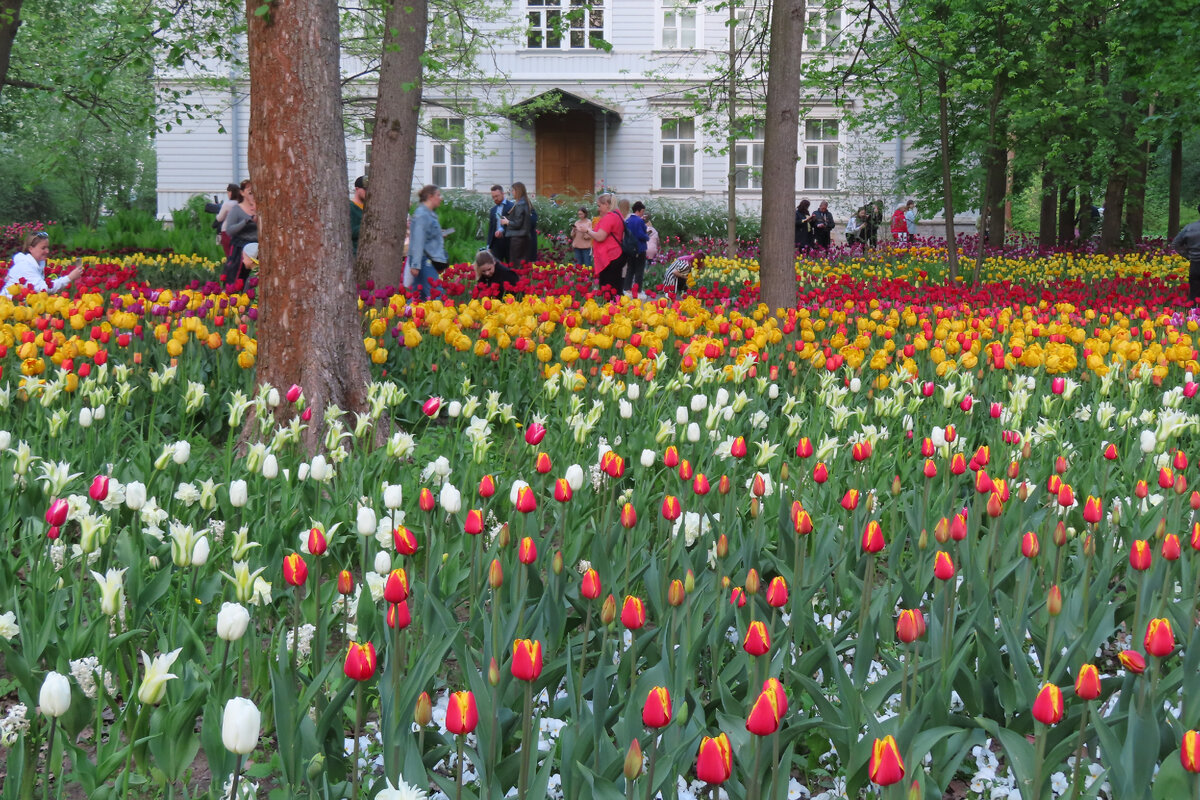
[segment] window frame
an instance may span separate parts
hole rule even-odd
[[[702,128],[700,119],[694,115],[686,113],[686,109],[669,109],[664,109],[656,116],[655,137],[654,190],[667,193],[694,193],[702,190],[702,153],[701,132]],[[662,171],[667,165],[662,157],[665,145],[675,145],[675,178],[678,185],[681,165],[679,161],[679,145],[690,141],[692,145],[692,185],[686,187],[677,185],[672,187],[663,186]],[[691,140],[679,138],[668,139],[663,136],[663,124],[670,120],[692,120],[692,136]]]
[[[691,0],[659,0],[656,11],[656,24],[655,41],[657,49],[670,52],[697,50],[704,48],[704,7],[702,3]],[[665,39],[667,30],[666,19],[666,14],[680,10],[686,10],[692,14],[694,22],[693,32],[694,42],[691,46],[681,44],[677,41],[675,45],[667,46]],[[676,31],[683,30],[677,26]]]
[[[446,114],[439,114],[428,118],[428,141],[426,149],[426,174],[429,182],[443,189],[470,189],[472,180],[471,159],[467,145],[468,125],[465,117]],[[439,122],[451,127],[456,122],[461,123],[461,139],[456,141],[452,138],[441,138],[435,132]],[[463,179],[462,186],[452,184],[453,170],[460,168],[453,163],[454,148],[461,146]],[[439,163],[436,158],[439,147],[445,147],[449,159],[444,163]],[[436,171],[440,168],[446,170],[446,180],[440,183],[436,178]]]
[[[805,118],[802,133],[800,168],[802,172],[799,184],[807,191],[816,191],[835,192],[839,190],[841,178],[841,160],[843,126],[840,119],[832,117]],[[809,124],[820,126],[817,132],[820,138],[810,138]],[[834,160],[832,166],[826,162],[829,146],[834,148]],[[818,156],[816,163],[809,163],[810,147],[815,148]],[[817,170],[816,186],[809,182],[809,170]],[[827,179],[829,170],[833,171],[832,185],[828,185]],[[828,126],[833,125],[833,138],[829,137]]]
[[[737,138],[733,140],[735,168],[735,188],[740,191],[762,192],[763,169],[765,158],[761,159],[759,163],[755,164],[753,158],[753,152],[756,145],[760,148],[760,152],[765,156],[765,119],[755,119],[753,123],[753,136],[749,138]],[[746,147],[749,155],[746,164],[738,159],[737,151],[739,147]],[[742,186],[741,179],[745,175],[746,184]]]
[[[606,51],[591,44],[593,37],[611,43],[609,36],[612,10],[609,0],[525,0],[522,15],[525,25],[521,49],[527,52],[585,52],[594,54]],[[568,22],[563,22],[558,43],[553,45],[531,43],[535,29],[542,31],[544,36],[551,29],[547,21],[552,13],[560,19],[577,9],[581,10],[587,17],[588,24],[580,29],[576,29]],[[585,37],[585,44],[579,47],[571,45],[571,34],[574,30],[581,30]],[[590,14],[601,13],[601,24],[598,30],[590,25]],[[535,27],[530,21],[531,14],[542,13],[540,27]]]
[[[812,52],[824,49],[837,39],[843,28],[843,5],[837,0],[831,0],[828,5],[815,5],[806,7],[806,19],[803,49],[807,52]],[[813,41],[815,33],[818,41]]]

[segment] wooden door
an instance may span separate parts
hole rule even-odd
[[[595,176],[595,118],[587,111],[569,111],[564,114],[540,117],[535,124],[536,148],[536,192],[540,198],[560,194],[577,197],[593,191]]]

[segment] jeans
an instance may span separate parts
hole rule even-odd
[[[593,266],[592,249],[590,248],[573,248],[574,263],[580,265],[589,266]]]
[[[646,257],[645,253],[640,253],[630,261],[624,280],[624,291],[631,291],[632,287],[636,284],[640,289],[643,285],[646,262]]]
[[[433,288],[431,283],[439,278],[439,274],[430,262],[423,263],[419,273],[416,277],[414,283],[414,287],[419,293],[420,299],[425,300],[430,298]]]

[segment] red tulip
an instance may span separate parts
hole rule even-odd
[[[876,553],[884,549],[885,543],[880,524],[875,519],[867,523],[862,536],[862,549],[868,553]]]
[[[410,596],[408,579],[406,572],[403,568],[392,569],[384,585],[384,599],[389,603],[395,604],[405,601]]]
[[[354,582],[352,573],[348,570],[341,570],[337,580],[337,590],[339,594],[345,596],[353,593],[354,589]]]
[[[464,532],[469,535],[478,535],[482,533],[484,525],[484,519],[482,510],[478,509],[470,509],[467,513],[464,523]]]
[[[860,462],[864,461],[870,457],[872,453],[872,446],[868,439],[863,441],[852,444],[852,457],[855,462]]]
[[[1195,730],[1189,730],[1183,734],[1180,757],[1185,770],[1192,773],[1200,773],[1200,734]]]
[[[1180,471],[1185,471],[1188,465],[1188,460],[1185,454],[1180,450],[1176,450],[1174,455],[1172,464],[1175,470]]]
[[[491,474],[483,476],[480,482],[478,492],[479,496],[484,499],[494,496],[496,489],[495,482]],[[473,695],[472,700],[473,703]]]
[[[814,448],[811,440],[807,437],[802,437],[799,441],[795,451],[797,456],[801,458],[807,458],[812,456],[814,452]]]
[[[744,607],[747,601],[745,593],[742,587],[733,587],[730,597],[730,604],[738,608]]]
[[[554,497],[557,502],[564,503],[568,502],[572,499],[573,491],[568,481],[564,478],[558,478],[555,483]]]
[[[1131,672],[1136,674],[1140,674],[1144,672],[1146,668],[1146,663],[1143,655],[1136,651],[1127,649],[1122,651],[1118,654],[1118,659],[1125,668]]]
[[[407,602],[403,600],[401,603],[389,604],[386,620],[386,623],[389,628],[404,630],[410,625],[411,617]]]
[[[1168,467],[1164,467],[1159,470],[1158,483],[1161,489],[1169,489],[1173,487],[1175,483],[1175,479],[1173,471]]]
[[[369,680],[374,674],[376,667],[376,655],[373,643],[369,642],[361,644],[352,641],[349,645],[344,665],[344,672],[347,677],[361,682]]]
[[[938,551],[935,557],[935,561],[934,574],[937,579],[945,581],[949,580],[955,576],[955,568],[949,554],[944,551]]]
[[[540,474],[548,474],[552,468],[552,462],[549,455],[544,452],[540,452],[535,459],[535,470]]]
[[[627,502],[622,508],[620,515],[620,524],[627,529],[631,529],[636,525],[637,519],[637,514],[632,504]]]
[[[681,480],[686,481],[692,479],[694,472],[693,466],[689,460],[684,459],[679,463],[678,470],[678,474]]]
[[[1175,650],[1175,638],[1169,622],[1166,618],[1156,618],[1149,621],[1144,638],[1144,648],[1149,655],[1162,658],[1170,655]]]
[[[964,455],[960,453],[957,453],[952,456],[950,466],[951,475],[961,475],[965,473],[967,469],[967,463]]]
[[[696,495],[706,495],[710,490],[710,485],[708,480],[703,473],[697,473],[693,481],[693,490]]]
[[[415,536],[410,530],[403,526],[399,526],[393,530],[393,538],[395,549],[399,554],[407,556],[415,554],[419,550],[419,545]]]
[[[535,543],[531,537],[523,537],[518,546],[518,559],[522,564],[529,565],[534,563],[537,558],[537,548]]]
[[[765,736],[775,733],[778,729],[781,716],[776,695],[772,691],[764,690],[755,701],[747,718],[746,729],[751,733],[758,736]]]
[[[645,625],[646,619],[646,611],[643,603],[640,598],[631,595],[627,595],[624,600],[621,613],[621,622],[624,627],[631,630],[636,630],[640,629]]]
[[[516,506],[517,511],[524,513],[529,513],[537,509],[537,504],[536,497],[532,489],[528,486],[523,486],[518,490]]]
[[[935,462],[931,459],[926,459],[923,469],[923,474],[927,479],[931,479],[937,476],[938,472]]]
[[[436,506],[436,499],[430,489],[426,488],[422,488],[419,493],[418,503],[421,510],[425,512],[432,512]]]
[[[677,448],[674,446],[668,446],[665,451],[663,459],[664,465],[669,468],[673,468],[677,466],[679,462],[679,457]]]
[[[1149,490],[1147,482],[1144,480],[1139,480],[1135,485],[1134,493],[1137,498],[1144,499],[1148,496]]]
[[[69,505],[66,499],[53,499],[45,515],[46,522],[51,526],[56,527],[60,527],[65,524],[69,511]]]
[[[926,625],[923,613],[920,609],[905,609],[900,611],[897,623],[896,631],[897,639],[904,643],[911,643],[924,635],[926,629]]]
[[[752,478],[751,489],[751,493],[758,498],[765,496],[766,492],[766,486],[765,479],[762,473],[756,472]]]
[[[1136,540],[1131,544],[1130,557],[1130,565],[1134,570],[1141,571],[1147,570],[1151,566],[1152,558],[1152,553],[1147,540]]]
[[[1093,700],[1099,697],[1101,691],[1099,671],[1094,664],[1084,664],[1080,669],[1075,684],[1075,690],[1076,696],[1084,700]]]
[[[823,462],[819,462],[812,468],[812,477],[815,483],[822,484],[828,480],[828,470]]]
[[[770,650],[770,637],[765,625],[761,620],[755,620],[749,624],[743,645],[744,650],[752,656],[763,656]]]
[[[671,700],[668,688],[657,686],[652,688],[649,692],[643,708],[642,719],[645,727],[657,729],[667,726],[671,720]]]
[[[669,521],[674,521],[683,513],[678,498],[667,494],[663,501],[661,511],[663,517]]]
[[[880,786],[887,786],[897,783],[902,780],[905,774],[905,768],[895,740],[893,736],[889,735],[882,739],[875,739],[869,764],[868,772],[870,781]]]
[[[975,485],[975,489],[978,494],[987,494],[993,490],[992,480],[983,469],[976,470]]]
[[[1036,557],[1040,551],[1040,545],[1036,532],[1030,531],[1024,534],[1021,548],[1023,556],[1031,559]]]
[[[726,734],[722,733],[715,738],[703,737],[698,751],[696,773],[698,779],[710,784],[720,784],[727,780],[732,774],[732,753],[730,744]]]
[[[514,640],[511,668],[512,675],[519,680],[528,681],[534,681],[540,676],[543,664],[542,647],[540,641],[524,639]]]
[[[731,490],[732,485],[728,475],[723,474],[718,482],[718,491],[721,496],[728,495]]]
[[[1104,458],[1108,460],[1115,460],[1118,456],[1118,452],[1115,444],[1109,443],[1103,452]]]
[[[814,530],[814,528],[811,517],[807,511],[801,508],[794,518],[793,521],[796,533],[800,535],[806,535]]]
[[[89,495],[95,502],[102,502],[108,497],[110,478],[107,476],[97,475],[93,480],[89,490]]]
[[[1075,504],[1072,486],[1064,482],[1060,486],[1057,495],[1058,504],[1062,507],[1069,507]]]
[[[1179,539],[1175,534],[1166,534],[1161,547],[1161,553],[1164,558],[1169,561],[1173,561],[1178,560],[1181,556],[1181,547]]]
[[[764,691],[769,691],[775,695],[780,718],[786,715],[788,708],[788,703],[786,693],[782,684],[777,678],[769,678],[764,681],[763,688]]]
[[[859,490],[851,488],[846,492],[840,502],[841,506],[846,510],[851,511],[857,507],[860,495]]]
[[[289,404],[294,404],[301,398],[302,390],[298,384],[293,384],[288,390],[286,394],[286,399]]]
[[[302,556],[298,553],[292,553],[285,557],[283,561],[283,574],[285,582],[290,585],[298,587],[303,585],[306,581],[308,573],[308,568]]]
[[[600,578],[597,571],[593,568],[589,568],[583,575],[581,585],[581,595],[586,598],[590,599],[594,599],[598,598],[602,590],[602,586]]]
[[[328,543],[324,533],[319,527],[314,527],[310,529],[307,543],[309,552],[315,556],[323,555],[328,550]]]
[[[473,691],[461,691],[450,694],[445,724],[448,732],[458,735],[465,735],[473,732],[478,724],[478,713]]]
[[[767,589],[766,596],[767,603],[771,607],[777,608],[785,606],[788,601],[788,588],[786,580],[781,576],[776,576],[770,582]]]
[[[499,558],[494,558],[489,567],[488,580],[489,586],[494,590],[501,588],[504,580],[503,567]]]
[[[546,429],[541,423],[535,422],[530,424],[525,433],[525,439],[526,443],[532,446],[536,446],[542,441],[546,434]]]
[[[743,436],[736,437],[731,445],[731,455],[735,458],[741,459],[745,457],[747,453],[747,445]]]
[[[1044,724],[1051,725],[1056,724],[1063,718],[1064,708],[1062,694],[1058,686],[1051,683],[1045,683],[1035,699],[1032,709],[1032,713],[1035,719]]]
[[[1103,518],[1103,509],[1102,502],[1099,498],[1089,495],[1085,502],[1083,513],[1084,520],[1089,523],[1094,524],[1099,523]]]
[[[433,417],[437,415],[441,406],[442,401],[440,397],[431,397],[423,403],[422,408],[423,413],[429,417]]]

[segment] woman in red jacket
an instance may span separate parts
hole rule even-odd
[[[894,239],[899,242],[906,242],[909,234],[907,220],[905,216],[909,204],[905,203],[897,206],[892,215],[891,222],[891,231]]]
[[[587,234],[593,242],[593,269],[598,281],[600,292],[607,286],[615,297],[622,293],[622,271],[626,262],[621,245],[625,230],[624,222],[619,213],[613,209],[613,195],[606,193],[598,196],[597,201],[599,216],[597,223]]]

